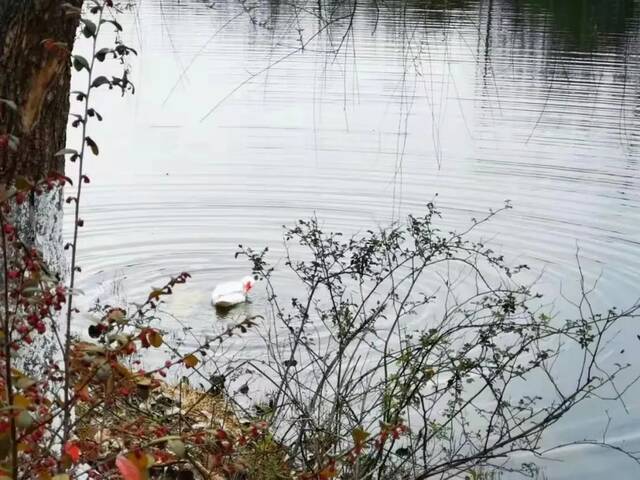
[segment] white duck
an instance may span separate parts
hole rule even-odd
[[[216,286],[211,295],[212,304],[216,307],[224,308],[228,308],[246,301],[248,293],[253,287],[255,283],[254,277],[247,276],[238,281],[222,283]]]

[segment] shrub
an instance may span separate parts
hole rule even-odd
[[[469,240],[472,231],[498,213],[494,211],[462,233],[440,231],[435,224],[440,214],[431,203],[422,217],[410,216],[405,223],[345,240],[341,234],[324,232],[315,218],[286,230],[287,252],[286,265],[300,281],[300,296],[282,301],[272,280],[274,270],[266,261],[266,252],[241,247],[240,253],[252,262],[254,273],[265,280],[273,326],[267,334],[268,359],[248,362],[258,374],[257,383],[269,383],[272,409],[268,419],[305,478],[442,478],[468,472],[506,468],[504,459],[513,452],[541,453],[543,434],[565,414],[588,399],[617,398],[628,384],[616,378],[630,365],[602,363],[603,346],[622,321],[636,318],[639,306],[599,313],[581,307],[573,319],[552,318],[531,286],[518,282],[526,265],[510,268],[502,257],[482,243]],[[509,469],[531,474],[532,466],[527,464]],[[583,289],[581,305],[591,305]],[[565,367],[560,378],[557,365]],[[579,352],[578,362],[572,352]]]

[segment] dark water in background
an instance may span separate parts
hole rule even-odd
[[[437,1],[342,4],[263,2],[248,13],[231,0],[211,4],[189,0],[140,0],[136,12],[123,16],[127,41],[141,52],[132,65],[132,78],[139,88],[134,98],[99,97],[98,109],[106,119],[93,136],[101,141],[102,153],[87,169],[93,180],[85,196],[80,256],[87,302],[96,297],[138,299],[172,273],[188,270],[194,279],[168,306],[200,335],[215,331],[220,321],[208,305],[209,292],[217,282],[244,276],[246,265],[232,257],[238,243],[271,248],[274,261],[282,256],[281,225],[315,213],[327,228],[355,232],[417,213],[437,194],[445,228],[458,228],[509,199],[515,208],[492,221],[481,233],[511,261],[529,263],[536,272],[545,271],[538,287],[554,297],[575,295],[578,283],[576,256],[577,248],[588,281],[600,277],[593,301],[600,307],[631,304],[640,294],[640,1],[552,0]],[[556,455],[566,462],[551,464],[550,478],[599,478],[615,470],[617,478],[637,478],[640,469],[624,457],[578,447]],[[640,406],[633,393],[627,400],[628,414],[618,405],[606,406],[616,419],[609,431],[610,438],[639,448]],[[608,417],[596,406],[572,415],[553,432],[557,441],[603,432]],[[612,356],[625,347],[628,354],[614,357],[618,361],[635,360],[639,347],[632,327],[610,346]],[[279,279],[282,296],[295,295],[296,283],[284,273]],[[254,355],[261,342],[249,339],[240,355]],[[355,11],[354,19],[325,24]],[[251,309],[259,311],[262,304],[258,295]],[[556,309],[565,314],[561,298]]]

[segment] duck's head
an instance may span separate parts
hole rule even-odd
[[[255,284],[255,279],[251,276],[245,276],[242,280],[242,287],[244,294],[248,294]]]

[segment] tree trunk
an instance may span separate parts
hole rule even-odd
[[[69,108],[71,67],[70,56],[79,22],[78,13],[69,15],[69,6],[81,7],[82,0],[0,0],[0,98],[15,102],[16,110],[0,102],[0,139],[4,136],[5,144],[0,143],[0,187],[11,183],[21,176],[37,181],[53,171],[62,173],[64,169],[64,158],[55,156],[56,152],[65,147]],[[14,208],[12,219],[22,241],[41,250],[50,272],[64,271],[64,257],[62,247],[62,192],[55,191],[38,197],[32,195],[28,202]],[[56,345],[51,335],[40,337],[23,358],[14,359],[16,366],[37,377],[46,364],[54,358],[53,351]],[[20,141],[15,149],[6,145],[7,133]],[[5,282],[0,268],[0,285]],[[3,258],[0,251],[0,262],[11,261]]]
[[[64,166],[62,157],[54,157],[55,153],[65,146],[67,122],[69,110],[70,66],[69,53],[72,49],[79,20],[78,15],[69,15],[63,6],[65,3],[79,7],[83,0],[0,0],[0,97],[14,102],[17,106],[17,112],[4,105],[0,106],[0,134],[10,134],[20,139],[17,151],[0,145],[0,182],[5,184],[20,176],[38,179],[53,171],[62,172]]]

